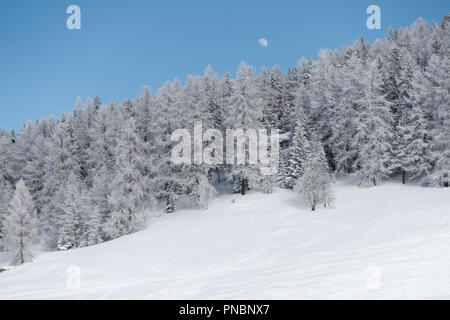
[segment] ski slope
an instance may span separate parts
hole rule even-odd
[[[209,210],[186,210],[154,219],[149,227],[144,231],[92,247],[62,252],[41,253],[34,262],[0,273],[0,299],[344,299],[348,298],[361,299],[450,299],[450,190],[426,188],[390,183],[378,188],[361,189],[341,181],[335,188],[337,199],[334,209],[321,209],[313,213],[306,208],[293,192],[279,189],[270,195],[253,192],[244,197],[237,195],[222,195],[211,203]],[[80,286],[73,285],[78,278]]]

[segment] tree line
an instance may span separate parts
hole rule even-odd
[[[25,124],[18,135],[0,130],[0,249],[17,248],[22,241],[34,242],[38,234],[48,248],[64,250],[91,245],[141,230],[148,222],[150,209],[161,204],[167,214],[185,206],[204,208],[216,192],[217,184],[227,184],[233,192],[244,194],[250,189],[258,189],[270,194],[274,185],[300,191],[313,210],[319,205],[332,205],[331,174],[352,176],[360,186],[372,187],[399,176],[404,183],[410,182],[434,187],[448,187],[450,170],[450,15],[446,15],[440,25],[419,19],[409,28],[388,31],[386,38],[371,45],[362,38],[339,51],[321,50],[318,61],[303,59],[286,74],[278,66],[270,70],[264,67],[259,74],[245,63],[241,63],[234,79],[227,73],[221,79],[209,66],[202,76],[189,76],[183,85],[177,80],[164,84],[155,95],[147,85],[138,99],[103,105],[98,97],[84,101],[78,99],[73,111],[63,114],[60,119],[49,118]],[[281,152],[278,174],[262,176],[255,165],[176,165],[169,161],[172,147],[171,134],[176,129],[192,128],[196,120],[201,120],[205,128],[214,128],[224,132],[229,128],[276,129],[290,136],[289,149]]]

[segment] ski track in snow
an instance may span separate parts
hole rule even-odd
[[[340,181],[336,188],[337,201],[334,209],[320,209],[312,214],[292,191],[277,189],[270,196],[251,191],[248,196],[223,195],[216,199],[206,211],[184,210],[155,219],[147,230],[96,246],[63,252],[42,253],[31,263],[0,273],[0,299],[346,299],[419,299],[450,298],[450,190],[426,188],[389,183],[381,187],[369,189],[361,189]],[[81,289],[69,289],[66,285],[68,279],[67,268],[72,265],[79,266],[81,273]],[[379,270],[379,287],[369,288],[370,270]],[[0,256],[0,266],[7,258]]]

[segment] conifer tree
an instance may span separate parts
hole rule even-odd
[[[364,84],[365,90],[364,96],[358,103],[361,107],[361,112],[359,118],[359,126],[355,138],[356,144],[359,148],[357,160],[355,163],[355,169],[358,173],[361,185],[366,187],[379,185],[382,181],[388,179],[391,173],[391,163],[392,159],[391,155],[392,147],[391,143],[393,134],[393,128],[389,102],[381,93],[382,80],[381,76],[379,63],[373,63],[370,67],[368,76]]]
[[[116,238],[123,235],[133,233],[145,227],[147,220],[146,210],[152,208],[154,204],[153,186],[149,176],[143,173],[143,169],[152,164],[147,163],[152,160],[146,156],[144,147],[135,130],[135,124],[134,119],[130,117],[124,121],[120,130],[119,141],[115,149],[115,175],[112,185],[112,192],[109,200],[112,212],[106,232],[110,238]]]
[[[298,180],[304,173],[306,163],[310,156],[310,146],[306,131],[305,116],[300,108],[296,125],[289,150],[288,158],[285,169],[285,187],[290,189],[294,188]]]
[[[395,149],[396,153],[394,160],[394,166],[400,168],[402,176],[402,181],[404,185],[407,179],[421,179],[428,176],[432,168],[431,151],[431,142],[430,123],[426,116],[425,110],[429,107],[426,102],[426,93],[422,85],[427,82],[421,71],[416,69],[412,78],[410,94],[405,99],[407,106],[405,107],[397,128]]]
[[[229,128],[248,130],[246,129],[257,130],[263,127],[260,121],[262,117],[262,103],[261,99],[258,95],[256,80],[253,68],[250,67],[243,61],[238,68],[236,79],[233,83],[232,95],[230,96],[229,105],[230,112],[226,120],[225,125]],[[248,159],[249,141],[245,141],[243,148],[246,153],[246,164],[235,164],[231,165],[231,170],[229,174],[229,179],[233,185],[233,191],[245,195],[249,188],[258,184],[259,179],[256,165],[249,164]]]
[[[77,248],[100,243],[100,218],[99,211],[89,198],[85,187],[78,177],[72,173],[69,177],[67,182],[66,191],[62,208],[63,214],[63,221],[60,235],[58,241],[58,250],[67,250],[73,248]]]
[[[11,188],[8,182],[4,177],[0,176],[0,252],[4,250],[6,245],[5,240],[6,242],[6,236],[5,221],[8,215],[8,204],[9,204],[12,192]]]
[[[38,224],[36,210],[31,196],[23,180],[20,180],[16,185],[16,189],[9,205],[8,214],[4,222],[5,238],[6,249],[14,253],[14,258],[11,264],[14,265],[20,265],[31,260],[33,257],[35,248],[39,243]]]
[[[303,176],[299,178],[296,187],[296,191],[300,193],[306,203],[310,206],[312,211],[316,210],[318,205],[323,205],[324,207],[328,207],[332,206],[334,199],[334,193],[331,186],[330,172],[329,168],[322,145],[315,139],[311,143],[311,155],[306,162]]]
[[[431,134],[433,138],[432,143],[432,157],[434,164],[432,172],[428,178],[431,185],[448,188],[450,183],[450,82],[449,78],[450,70],[450,59],[447,55],[441,57],[433,55],[430,60],[429,66],[425,72],[427,80],[423,85],[427,86],[429,104],[433,106],[434,114],[433,118],[434,124]]]

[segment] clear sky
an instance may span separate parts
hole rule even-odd
[[[316,57],[320,48],[340,48],[363,36],[369,41],[384,37],[389,24],[394,28],[409,26],[419,17],[440,23],[444,14],[450,12],[450,0],[307,0],[220,0],[127,0],[0,0],[0,128],[19,130],[25,121],[38,119],[71,110],[78,95],[84,99],[98,95],[105,104],[112,98],[121,101],[126,98],[136,98],[144,85],[150,85],[155,93],[164,82],[177,78],[183,81],[188,74],[202,74],[208,63],[220,75],[229,72],[234,73],[240,61],[244,60],[258,70],[265,66],[279,65],[286,70],[304,56]],[[366,8],[373,3],[381,8],[382,30],[368,30]],[[66,8],[74,3],[81,8],[81,30],[68,30]],[[268,46],[260,46],[259,38],[267,38]]]

